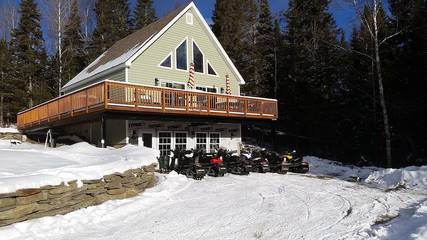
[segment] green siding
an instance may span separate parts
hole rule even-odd
[[[119,69],[121,70],[118,70],[109,74],[105,75],[104,76],[95,78],[82,85],[79,85],[73,86],[67,89],[68,90],[63,93],[67,94],[68,93],[84,87],[107,79],[109,80],[122,81],[124,82],[125,80],[125,70],[123,69]]]
[[[194,18],[193,25],[186,24],[186,13],[155,42],[138,57],[134,60],[129,69],[128,74],[128,81],[132,83],[137,83],[149,85],[154,85],[155,77],[160,80],[186,83],[188,79],[188,71],[178,70],[175,69],[175,56],[174,49],[188,36],[188,63],[192,63],[192,38],[204,54],[205,60],[205,73],[195,73],[195,80],[196,86],[206,86],[210,87],[214,86],[218,88],[225,88],[225,76],[228,72],[230,76],[232,95],[240,95],[240,86],[237,77],[232,71],[225,58],[220,51],[196,14],[192,8],[188,11],[193,14]],[[160,62],[172,51],[172,63],[173,69],[168,69],[159,67]],[[213,76],[206,74],[207,70],[206,60],[208,60],[219,76]]]

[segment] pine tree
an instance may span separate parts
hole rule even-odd
[[[274,40],[273,24],[269,5],[268,0],[259,0],[259,12],[257,30],[256,45],[259,53],[258,58],[259,58],[258,63],[261,66],[260,71],[260,83],[256,86],[263,86],[263,89],[257,95],[268,97],[272,97],[274,92],[274,66],[275,62],[274,55],[277,50],[275,45]]]
[[[134,28],[136,30],[140,29],[148,25],[156,20],[156,15],[152,0],[138,0],[137,3],[134,14],[135,19],[135,23]]]
[[[127,0],[105,0],[101,1],[97,1],[95,9],[96,13],[97,20],[97,24],[92,37],[92,41],[90,45],[91,59],[94,59],[104,52],[110,47],[117,41],[127,36],[130,32],[130,26],[131,24],[129,6]]]
[[[425,66],[427,65],[427,26],[427,1],[423,0],[413,0],[409,1],[397,0],[390,0],[389,2],[392,16],[390,28],[395,29],[400,32],[386,46],[382,48],[382,51],[392,48],[394,52],[392,65],[387,68],[392,69],[387,79],[393,79],[393,81],[388,81],[386,90],[388,90],[387,96],[392,100],[392,106],[391,110],[394,138],[395,143],[393,149],[396,160],[404,159],[406,161],[400,164],[421,164],[414,161],[421,158],[426,159],[427,147],[427,141],[425,137],[427,134],[427,128],[425,124],[427,118],[424,113],[427,108],[425,101],[427,94],[425,90],[427,87],[427,70]],[[412,124],[407,124],[409,119]]]
[[[84,49],[84,41],[82,37],[81,28],[81,23],[80,18],[78,12],[78,6],[77,0],[73,0],[71,8],[71,12],[67,23],[65,27],[64,38],[64,51],[63,55],[64,63],[63,80],[64,80],[63,84],[65,84],[81,71],[85,66],[85,56],[83,51]]]
[[[212,30],[228,54],[239,70],[242,69],[242,65],[244,64],[244,51],[247,38],[247,32],[245,32],[245,27],[247,27],[247,15],[245,15],[246,5],[241,2],[243,1],[231,0],[216,0],[213,16],[213,23]],[[245,3],[250,2],[250,0],[245,0]]]
[[[315,148],[306,150],[313,152],[321,152],[321,149],[335,144],[333,140],[336,136],[336,127],[338,116],[335,108],[339,107],[335,98],[335,92],[339,90],[339,70],[336,66],[341,64],[335,46],[339,46],[337,35],[338,31],[333,18],[328,11],[328,0],[317,0],[308,2],[303,0],[290,0],[288,10],[284,13],[287,21],[285,53],[282,61],[286,63],[285,68],[286,74],[281,84],[281,90],[279,94],[279,98],[287,112],[283,123],[292,134],[310,139],[314,142],[320,142],[324,145],[318,144]]]
[[[274,75],[275,73],[274,80],[274,98],[278,99],[278,94],[280,91],[280,83],[284,77],[285,75],[285,71],[284,71],[286,63],[283,61],[285,52],[284,51],[284,37],[280,26],[279,19],[275,19],[274,23],[273,32],[273,44],[275,52],[274,53]]]
[[[45,73],[46,55],[40,23],[40,15],[36,3],[32,0],[22,0],[20,6],[20,11],[21,17],[17,27],[12,34],[12,47],[14,59],[12,61],[15,65],[14,79],[16,79],[15,86],[19,89],[25,89],[26,93],[21,95],[23,93],[16,93],[14,97],[18,104],[18,108],[30,107],[49,98],[44,77]],[[22,102],[26,100],[26,104]]]

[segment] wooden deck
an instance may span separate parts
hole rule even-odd
[[[106,80],[71,93],[51,100],[19,113],[17,117],[17,124],[19,129],[24,130],[46,126],[52,123],[104,111],[123,111],[143,113],[196,116],[207,116],[260,119],[264,119],[277,120],[277,100],[271,99],[229,95],[185,90],[181,90],[159,87],[131,84]]]

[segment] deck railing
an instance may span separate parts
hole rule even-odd
[[[210,93],[196,91],[182,90],[109,81],[108,80],[87,87],[77,91],[51,100],[19,113],[17,117],[18,128],[23,129],[43,126],[52,122],[64,120],[70,118],[101,111],[157,112],[157,113],[179,115],[207,115],[228,117],[249,118],[277,119],[277,101],[273,99],[260,98]]]

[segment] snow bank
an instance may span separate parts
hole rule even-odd
[[[384,169],[377,171],[371,173],[365,180],[365,182],[370,183],[376,184],[383,187],[390,189],[402,186],[409,188],[418,189],[427,191],[427,166],[418,167],[413,166],[400,169]]]
[[[0,133],[19,133],[19,132],[16,128],[16,127],[1,128],[0,126]]]
[[[138,147],[129,145],[119,149],[108,148],[108,149],[97,148],[84,142],[52,149],[44,149],[43,145],[35,144],[23,143],[19,145],[12,145],[8,140],[0,140],[0,193],[12,192],[24,188],[34,188],[46,185],[54,185],[73,180],[85,180],[102,178],[102,176],[116,172],[122,172],[132,168],[136,168],[157,162],[158,151],[150,148]]]
[[[398,187],[402,187],[424,191],[427,191],[427,166],[417,167],[413,166],[399,169],[387,169],[375,167],[359,167],[351,165],[344,165],[341,163],[311,156],[304,157],[304,159],[310,163],[310,173],[315,175],[339,177],[340,178],[350,180],[364,181],[366,183],[371,184],[384,189],[394,189]]]

